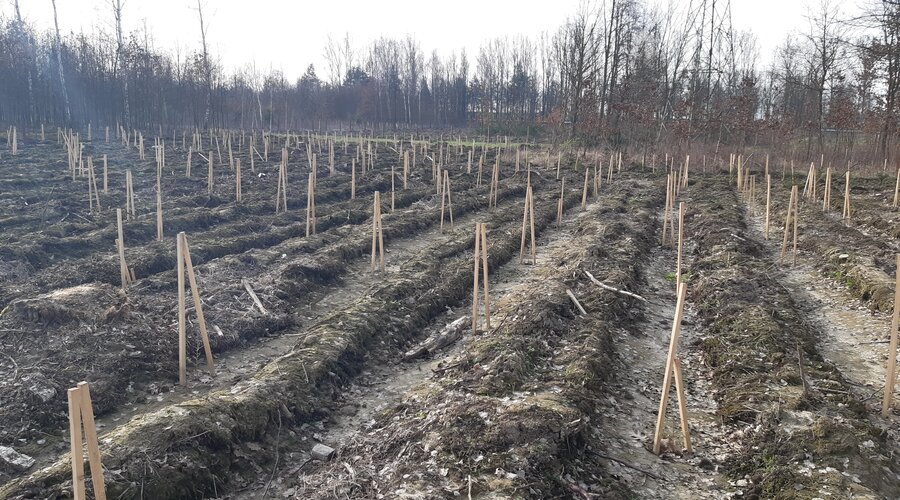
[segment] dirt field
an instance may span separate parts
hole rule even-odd
[[[317,155],[317,233],[306,237],[307,135],[294,136],[289,149],[287,212],[274,211],[282,136],[252,171],[246,146],[236,142],[234,157],[241,159],[243,200],[235,201],[235,176],[226,153],[215,155],[213,192],[207,193],[207,160],[194,152],[191,178],[185,177],[186,149],[169,146],[161,181],[164,240],[156,241],[156,165],[149,147],[145,160],[119,142],[89,141],[83,156],[109,157],[109,193],[100,193],[102,211],[88,210],[88,176],[71,177],[64,147],[29,135],[15,156],[0,150],[0,443],[35,460],[29,468],[0,462],[0,498],[71,498],[67,388],[89,381],[109,498],[900,498],[900,401],[887,419],[880,415],[900,232],[900,212],[891,207],[894,176],[859,177],[852,182],[853,214],[849,221],[840,220],[843,180],[836,177],[831,212],[822,212],[822,198],[800,202],[798,257],[779,260],[791,176],[773,184],[769,238],[764,231],[765,191],[750,200],[737,191],[726,165],[694,170],[675,200],[685,202],[683,278],[689,287],[679,349],[694,453],[683,452],[674,394],[670,400],[661,456],[650,452],[675,308],[675,247],[660,244],[666,196],[666,172],[626,156],[621,168],[611,169],[605,151],[594,189],[594,161],[561,154],[562,198],[555,149],[533,144],[517,172],[514,148],[502,152],[496,207],[489,207],[489,185],[498,145],[475,145],[472,172],[467,172],[471,139],[460,144],[433,137],[372,142],[377,158],[365,174],[357,160],[355,199],[351,199],[351,166],[358,143],[335,140],[335,174],[329,173],[327,142],[313,138],[311,148]],[[179,386],[175,234],[187,233],[216,366],[215,376],[208,375],[192,302],[188,301],[188,386]],[[492,327],[471,328],[475,222],[487,224]],[[116,208],[125,208],[125,169],[133,171],[137,215],[124,223],[125,257],[138,280],[123,291],[116,248]],[[386,271],[370,271],[373,192],[381,191]],[[519,258],[529,169],[534,195],[535,260]],[[441,219],[441,197],[436,193],[431,158],[442,158],[452,186],[453,225]],[[403,190],[400,148],[419,150]],[[319,442],[336,450],[329,460],[314,459],[310,450]],[[478,162],[484,150],[484,170],[479,183]],[[396,167],[393,211],[391,167]]]

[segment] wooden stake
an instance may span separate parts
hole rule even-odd
[[[75,388],[71,388],[67,391],[69,411],[71,460],[73,477],[73,496],[77,499],[85,499],[84,468],[84,462],[82,438],[82,424],[87,447],[94,498],[100,500],[106,500],[105,484],[96,428],[88,384],[87,382],[79,382]]]
[[[683,315],[686,292],[686,285],[682,283],[678,290],[675,314],[668,353],[666,361],[665,372],[662,387],[660,403],[658,412],[654,437],[653,452],[658,455],[661,450],[661,443],[665,422],[665,416],[670,388],[675,369],[675,363]]]
[[[92,163],[92,157],[89,157],[87,171],[88,169],[88,180],[87,178],[88,189],[89,205],[90,213],[94,213],[94,195],[96,188],[94,180],[92,173],[93,168]],[[97,197],[98,212],[100,211],[99,202],[99,194]]]
[[[185,233],[180,232],[183,249],[183,253],[184,265],[186,269],[189,283],[191,287],[192,296],[199,325],[201,339],[204,347],[205,355],[207,364],[208,372],[211,377],[215,377],[215,369],[204,316],[198,288],[196,281],[188,244]]]
[[[453,221],[452,202],[450,192],[450,183],[448,170],[444,169],[443,171],[442,182],[443,187],[441,191],[441,212],[440,231],[443,235],[443,231],[445,208],[445,197],[446,199],[446,205],[449,211],[449,218],[452,231],[453,227]]]
[[[90,395],[88,383],[83,381],[77,384],[77,388],[80,393],[80,408],[84,430],[84,434],[87,447],[90,470],[95,499],[100,500],[106,499],[104,475],[98,443],[98,439]]]
[[[766,174],[766,179],[767,186],[766,191],[766,207],[765,211],[764,232],[764,236],[765,240],[769,240],[770,218],[771,194],[771,175]]]
[[[409,152],[408,150],[404,152],[404,157],[403,180],[403,189],[406,190],[407,188],[407,181],[410,163],[409,165]],[[415,151],[415,148],[413,144],[413,151]]]
[[[159,178],[157,180],[156,196],[157,202],[156,218],[157,228],[157,241],[163,241],[163,224],[162,205],[161,186],[161,182]]]
[[[676,274],[676,290],[680,289],[682,282],[682,274],[681,270],[682,266],[683,242],[683,232],[685,209],[685,202],[679,202],[679,215],[678,236],[677,251]]]
[[[581,315],[587,315],[585,310],[574,294],[570,289],[566,289],[566,293],[570,299],[579,311]]]
[[[235,169],[236,187],[236,202],[242,202],[242,183],[241,162],[240,157],[234,160]]]
[[[793,229],[793,244],[792,265],[796,265],[796,261],[798,246],[798,229],[799,209],[798,211],[799,203],[799,197],[795,193],[794,200],[794,206]],[[798,189],[795,185],[793,189]]]
[[[89,164],[90,170],[89,174],[90,176],[96,203],[97,204],[98,212],[101,210],[101,206],[100,202],[99,193],[97,186],[96,177],[92,159],[93,158],[89,158]]]
[[[496,160],[492,174],[491,187],[491,191],[489,197],[489,207],[495,208],[497,204],[498,194],[499,174],[500,170],[499,161],[499,152]]]
[[[391,212],[393,213],[395,209],[395,168],[393,165],[391,168]]]
[[[670,208],[672,201],[672,191],[671,187],[672,183],[672,175],[667,173],[666,190],[666,198],[664,208],[664,216],[662,233],[661,240],[661,245],[665,245],[667,240],[667,232],[669,224]]]
[[[898,344],[898,328],[900,328],[900,253],[896,257],[896,264],[895,294],[892,319],[886,370],[885,384],[882,413],[882,417],[888,417],[890,410],[892,397],[896,381],[896,363]]]
[[[589,176],[589,168],[585,167],[585,175],[583,187],[583,192],[582,196],[581,209],[584,211],[587,207],[588,186]]]
[[[490,319],[490,308],[489,289],[488,270],[486,229],[484,223],[476,223],[475,234],[474,273],[472,320],[472,332],[477,334],[478,318],[479,292],[479,272],[483,273],[484,299],[484,307],[487,332],[491,330]]]
[[[847,222],[851,217],[851,209],[850,186],[850,171],[848,170],[845,175],[845,187],[844,198],[843,213],[842,218]]]
[[[526,232],[529,227],[531,232],[530,237],[532,266],[536,261],[535,257],[536,253],[536,249],[534,229],[534,213],[532,187],[529,179],[527,185],[526,192],[523,216],[520,252],[520,263],[524,263],[524,255],[526,240]],[[530,216],[530,225],[529,222],[529,214]]]
[[[473,261],[474,265],[473,278],[473,300],[471,320],[473,334],[477,333],[478,317],[479,287],[480,253],[481,227],[481,223],[476,222],[475,228],[474,249],[474,254]]]
[[[126,219],[130,220],[131,217],[135,216],[134,198],[133,187],[133,177],[130,169],[126,171]]]
[[[208,194],[211,195],[213,190],[213,184],[214,180],[213,175],[213,151],[209,151],[208,162]]]
[[[107,156],[105,153],[103,156],[103,190],[104,194],[108,194],[108,165]]]
[[[379,269],[383,272],[385,271],[384,260],[383,227],[381,213],[381,200],[379,191],[375,191],[374,195],[373,208],[372,244],[371,259],[371,269],[374,273],[376,269],[376,254],[379,255],[380,261]]]
[[[286,193],[286,167],[288,154],[286,147],[282,151],[282,161],[280,165],[279,170],[276,194],[276,213],[283,211],[287,212]]]
[[[563,215],[564,202],[565,184],[565,177],[563,177],[561,181],[561,186],[560,197],[558,201],[557,212],[557,227],[561,226]]]
[[[70,444],[71,465],[73,484],[73,498],[76,500],[84,500],[86,497],[85,491],[84,474],[84,463],[81,412],[81,400],[80,390],[76,387],[67,390],[69,418]]]
[[[486,232],[486,223],[481,223],[481,243],[483,280],[485,313],[486,328],[490,331],[491,325],[489,286],[488,261],[488,246]]]
[[[178,233],[176,240],[176,260],[177,282],[178,329],[179,369],[179,383],[186,386],[186,311],[184,283],[184,254],[182,237],[182,233]]]
[[[120,276],[122,289],[125,290],[130,281],[125,260],[123,232],[122,213],[122,209],[116,209],[117,219],[117,229],[118,233],[117,248],[120,264]]]
[[[355,200],[356,194],[356,170],[355,159],[352,159],[351,176],[351,200]]]
[[[677,356],[674,361],[674,375],[678,407],[683,438],[683,447],[686,453],[692,453],[692,449],[687,411],[680,359]]]
[[[792,212],[795,200],[798,190],[796,185],[792,187],[789,202],[787,207],[785,223],[784,227],[783,240],[780,255],[780,260],[782,263],[786,252],[792,217]]]
[[[308,190],[306,216],[306,237],[316,233],[315,206],[315,177],[314,172],[310,172],[308,179]]]
[[[485,157],[483,153],[479,158],[478,173],[477,181],[476,182],[476,186],[480,187],[482,185],[483,171],[484,161]],[[898,177],[900,177],[900,173],[898,173]]]

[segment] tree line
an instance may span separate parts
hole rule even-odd
[[[275,130],[379,124],[393,128],[473,127],[488,133],[552,134],[555,139],[589,143],[601,140],[617,143],[684,140],[743,145],[760,141],[791,139],[809,155],[824,151],[827,142],[836,148],[850,148],[862,137],[871,137],[870,146],[885,154],[897,132],[897,94],[900,89],[900,0],[869,0],[854,14],[840,12],[837,0],[821,0],[811,5],[804,28],[784,41],[763,67],[755,34],[734,29],[729,0],[701,0],[661,3],[648,0],[598,0],[582,3],[556,31],[484,40],[476,54],[426,52],[414,37],[385,37],[357,46],[348,35],[325,40],[323,76],[312,65],[294,82],[279,71],[260,72],[251,64],[229,72],[207,49],[202,4],[197,4],[200,46],[188,53],[165,51],[152,46],[147,28],[122,33],[122,0],[109,0],[114,32],[60,34],[58,22],[54,31],[40,31],[22,20],[16,0],[14,13],[0,19],[0,122],[35,127],[41,124],[121,124],[128,128],[197,127],[253,128]]]

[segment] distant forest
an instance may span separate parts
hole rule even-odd
[[[147,31],[123,33],[121,19],[129,13],[120,0],[111,0],[109,17],[116,20],[114,32],[77,33],[43,32],[24,22],[18,12],[0,19],[0,122],[31,128],[46,124],[83,126],[87,123],[145,129],[211,127],[275,130],[375,126],[391,129],[469,128],[489,133],[544,134],[577,143],[649,143],[672,139],[743,145],[754,141],[795,139],[818,152],[831,137],[867,137],[873,153],[889,151],[896,135],[900,81],[900,1],[870,0],[852,17],[838,13],[838,1],[821,1],[810,10],[807,29],[783,41],[769,67],[760,64],[773,55],[760,53],[754,33],[734,30],[728,0],[674,1],[660,7],[643,0],[609,0],[584,3],[554,32],[484,41],[477,54],[456,53],[445,58],[425,51],[414,37],[378,39],[356,47],[348,36],[324,40],[327,68],[312,67],[295,82],[275,70],[265,74],[249,69],[227,72],[206,47],[202,8],[198,13],[198,46],[193,53],[175,54],[152,47]]]

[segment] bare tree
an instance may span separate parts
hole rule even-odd
[[[326,37],[325,54],[325,58],[328,65],[329,75],[329,83],[335,87],[340,85],[342,78],[343,62],[341,59],[342,52],[335,41],[330,34]]]
[[[28,33],[22,18],[18,0],[14,0],[14,8],[16,16],[16,28],[21,38],[22,43],[25,45],[27,72],[28,103],[29,115],[29,121],[33,124],[35,117],[35,108],[33,82],[34,48],[29,33]]]
[[[124,53],[124,47],[122,23],[122,10],[123,4],[122,0],[110,0],[115,21],[116,41],[116,46],[115,59],[113,69],[113,76],[114,80],[118,79],[120,65],[121,69],[123,92],[123,121],[126,128],[131,128],[129,98],[128,77],[127,60]]]
[[[808,45],[808,62],[810,70],[810,84],[817,94],[818,139],[820,152],[824,152],[824,140],[826,95],[829,81],[842,57],[842,49],[843,39],[847,26],[840,22],[838,5],[830,0],[821,0],[817,11],[808,16],[809,28],[803,35]]]
[[[570,128],[570,137],[574,137],[584,110],[583,106],[588,88],[591,83],[591,77],[595,72],[601,40],[599,36],[599,19],[598,12],[590,4],[582,4],[579,8],[574,17],[563,26],[561,41],[568,46],[563,50],[567,57],[562,69],[566,72],[565,78],[568,83]]]
[[[54,14],[54,21],[56,40],[56,53],[60,84],[64,102],[65,115],[67,123],[71,122],[71,115],[68,96],[67,88],[65,83],[64,70],[62,63],[62,46],[57,14],[56,0],[51,0]]]
[[[884,109],[879,140],[879,151],[881,156],[886,157],[889,143],[895,132],[897,125],[898,92],[900,92],[900,0],[868,0],[861,15],[850,22],[854,25],[860,26],[876,34],[871,40],[863,44],[862,49],[866,52],[866,56],[880,62],[882,77],[884,84]]]
[[[204,113],[203,126],[207,127],[209,122],[212,92],[212,77],[211,66],[209,60],[208,50],[206,37],[207,33],[207,28],[204,21],[203,12],[203,7],[200,0],[197,0],[197,7],[200,25],[202,48],[202,61],[205,79],[205,88],[206,92],[205,101],[205,109]]]

